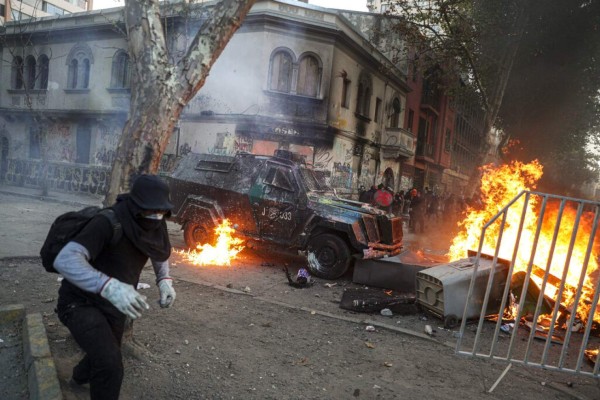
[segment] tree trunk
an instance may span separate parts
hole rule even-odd
[[[161,159],[177,121],[183,109],[201,88],[212,66],[249,11],[256,0],[222,0],[213,7],[209,18],[201,27],[191,44],[185,56],[174,65],[170,62],[157,0],[127,0],[125,4],[125,15],[131,63],[134,68],[129,118],[124,127],[116,152],[115,162],[112,167],[108,192],[104,202],[105,206],[113,204],[118,194],[129,191],[131,178],[139,174],[158,172]]]

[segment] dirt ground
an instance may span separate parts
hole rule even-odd
[[[153,306],[134,325],[134,336],[141,349],[136,357],[130,354],[125,357],[125,376],[121,398],[126,399],[419,399],[600,399],[600,383],[596,379],[514,365],[492,393],[487,393],[506,368],[506,363],[454,355],[455,332],[443,329],[438,319],[422,313],[411,315],[386,317],[376,314],[361,314],[339,309],[339,302],[345,289],[357,286],[347,277],[327,288],[320,279],[309,289],[295,289],[289,286],[281,269],[287,263],[293,273],[303,264],[303,258],[245,251],[241,259],[230,267],[192,267],[178,254],[171,258],[177,298],[173,309],[161,309],[157,304],[158,296],[150,266],[143,271],[141,282],[151,284],[149,289],[141,289]],[[0,304],[24,303],[28,311],[42,313],[65,399],[87,399],[87,389],[68,386],[72,368],[82,355],[66,328],[59,322],[54,311],[59,283],[56,275],[45,273],[37,258],[0,258]],[[39,200],[4,201],[0,215],[26,206],[29,218],[41,218],[38,223],[27,222],[43,235],[61,208]],[[435,331],[432,338],[422,338],[425,325],[431,325]],[[172,226],[173,244],[181,244],[181,234]],[[11,237],[7,225],[1,225],[2,242]],[[2,388],[8,380],[1,379],[0,393],[7,393]],[[375,332],[366,331],[366,325],[375,325]]]

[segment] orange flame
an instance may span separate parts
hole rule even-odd
[[[478,250],[482,227],[489,221],[523,190],[534,190],[538,181],[542,177],[543,166],[536,160],[528,164],[517,162],[497,167],[490,165],[484,166],[481,184],[481,207],[468,207],[464,221],[459,223],[460,232],[453,240],[449,253],[451,261],[467,257],[467,250]],[[561,302],[569,308],[573,305],[576,287],[578,287],[590,238],[593,214],[586,212],[581,217],[565,283],[566,288]],[[540,196],[532,195],[527,207],[515,262],[514,272],[526,271],[531,255],[538,223],[541,200]],[[550,264],[549,273],[562,280],[563,273],[576,220],[576,210],[568,202],[559,225],[557,240]],[[558,202],[548,201],[533,262],[539,268],[546,269],[558,216]],[[524,204],[526,197],[522,197],[508,209],[499,251],[499,257],[508,260],[512,260]],[[581,317],[587,317],[595,285],[589,277],[597,268],[597,248],[593,248],[588,264],[584,280],[582,298],[577,310]],[[501,228],[501,217],[487,228],[481,253],[491,255],[495,254]],[[557,290],[553,285],[547,285],[544,294],[555,300]],[[532,278],[541,287],[541,281],[532,274]],[[600,318],[600,311],[597,311],[595,317]]]
[[[215,245],[207,244],[198,244],[196,248],[190,251],[180,251],[177,253],[183,255],[192,263],[196,265],[210,265],[231,266],[231,261],[236,258],[239,252],[243,250],[243,240],[233,237],[235,230],[228,219],[224,219],[222,223],[218,226],[214,230],[217,237]]]

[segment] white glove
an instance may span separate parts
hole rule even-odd
[[[160,306],[163,308],[168,308],[174,303],[176,296],[175,290],[173,288],[172,283],[172,279],[166,278],[159,281],[158,285],[160,293]]]
[[[146,297],[138,293],[133,286],[122,282],[114,278],[110,278],[105,284],[100,293],[100,295],[109,301],[120,311],[132,319],[136,319],[142,315],[141,312],[150,308],[146,301]]]

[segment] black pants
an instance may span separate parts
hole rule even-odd
[[[77,343],[86,354],[77,366],[73,370],[73,378],[78,384],[90,383],[90,396],[92,400],[103,399],[103,400],[118,399],[124,374],[120,347],[123,334],[126,316],[110,305],[98,303],[77,295],[76,291],[66,289],[64,284],[60,291],[59,300],[57,308],[59,319],[69,330]]]

